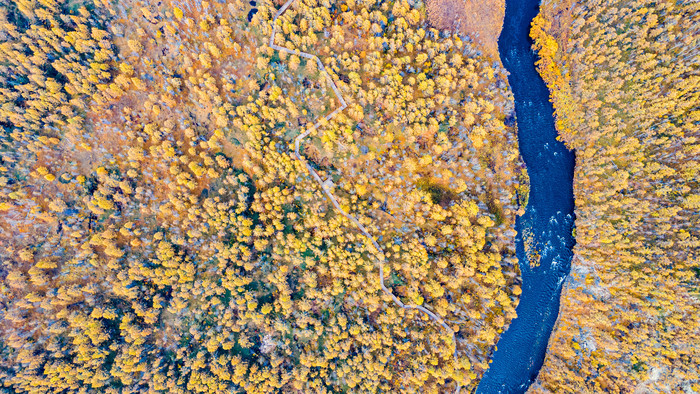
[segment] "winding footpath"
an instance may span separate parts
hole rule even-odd
[[[339,213],[352,222],[377,251],[376,257],[379,268],[379,281],[382,291],[391,298],[396,305],[407,310],[415,309],[423,313],[440,325],[451,335],[454,348],[453,353],[455,369],[458,363],[455,332],[444,321],[441,317],[423,306],[412,304],[407,304],[403,302],[385,286],[384,277],[384,266],[386,259],[384,250],[362,224],[354,217],[342,209],[337,199],[331,192],[332,183],[330,179],[324,182],[318,174],[299,152],[300,144],[313,130],[317,129],[322,121],[320,120],[307,130],[295,138],[295,156],[299,162],[304,164],[308,171],[321,188],[327,197],[332,203]],[[276,21],[296,0],[288,0],[278,11],[275,15],[272,22],[272,32],[270,38],[269,45],[272,49],[305,58],[316,62],[320,71],[324,74],[341,105],[332,112],[324,117],[325,122],[330,120],[347,107],[346,103],[335,83],[323,64],[317,56],[297,50],[294,50],[275,44],[275,37],[277,29]],[[461,386],[457,385],[456,393],[460,392]]]

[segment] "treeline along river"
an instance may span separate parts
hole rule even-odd
[[[522,274],[522,292],[515,319],[500,338],[490,366],[478,387],[477,393],[521,393],[526,391],[536,377],[543,363],[549,338],[559,313],[559,299],[563,283],[570,270],[574,240],[572,232],[574,220],[573,175],[575,156],[557,138],[552,104],[549,100],[549,91],[535,68],[536,55],[531,48],[532,42],[529,36],[530,25],[539,10],[539,0],[506,0],[506,10],[503,28],[498,42],[500,57],[509,74],[508,79],[514,95],[520,152],[525,162],[530,180],[529,199],[525,214],[516,220],[516,248]],[[524,244],[523,233],[532,234],[533,248],[540,256],[538,265],[530,267]]]

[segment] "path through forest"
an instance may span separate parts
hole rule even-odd
[[[358,220],[343,209],[330,189],[332,185],[330,179],[324,182],[318,174],[299,152],[300,144],[313,130],[317,129],[321,122],[319,121],[295,138],[295,155],[298,161],[304,164],[313,178],[318,184],[340,214],[352,222],[378,252],[374,255],[379,269],[379,283],[383,292],[392,298],[393,302],[398,306],[404,309],[415,309],[425,314],[431,319],[442,326],[452,337],[454,365],[458,364],[455,332],[446,324],[442,318],[423,306],[412,304],[407,304],[403,302],[385,286],[384,277],[385,252],[363,225]],[[275,44],[275,37],[277,29],[276,20],[297,0],[288,0],[275,15],[272,22],[272,31],[269,43],[270,47],[276,50],[308,59],[316,62],[320,71],[327,79],[341,105],[325,117],[326,122],[331,119],[348,106],[335,83],[323,64],[317,56],[297,50],[294,50]],[[456,392],[460,392],[461,388],[458,384]]]

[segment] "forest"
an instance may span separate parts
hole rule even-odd
[[[540,58],[538,68],[550,88],[560,137],[577,152],[574,188],[576,203],[576,243],[572,272],[563,292],[559,321],[550,341],[546,361],[531,392],[577,393],[582,392],[699,392],[700,384],[700,193],[700,3],[693,1],[642,1],[596,0],[581,3],[565,0],[546,0],[530,31]]]
[[[519,264],[539,265],[539,250],[520,263],[516,255],[516,219],[528,204],[529,178],[519,152],[514,99],[496,48],[505,6],[480,0],[297,0],[273,22],[283,0],[0,0],[0,383],[2,392],[337,393],[374,392],[437,393],[475,390],[488,367],[500,336],[515,317],[522,286]],[[532,393],[700,392],[700,2],[689,0],[544,0],[530,30],[539,71],[550,90],[559,138],[576,153],[574,259],[562,292],[559,316]],[[379,285],[379,260],[388,290],[404,304],[419,305],[435,313],[455,336],[421,311],[402,308]],[[380,251],[327,199],[326,187],[342,209],[365,227]],[[300,146],[304,161],[296,158],[294,139],[320,122]],[[348,104],[329,119],[323,119],[341,107],[328,77]],[[310,174],[310,167],[325,181],[321,186]]]
[[[500,334],[513,318],[521,288],[512,227],[527,195],[527,176],[519,158],[511,97],[502,67],[487,56],[466,36],[432,28],[422,3],[367,1],[298,0],[277,22],[276,44],[317,55],[348,102],[348,108],[310,134],[302,151],[317,172],[330,180],[342,206],[367,227],[386,252],[386,284],[399,299],[435,310],[456,333],[455,341],[422,313],[398,308],[380,288],[373,250],[345,217],[339,215],[293,153],[293,138],[339,105],[314,61],[273,50],[268,43],[279,1],[212,1],[0,0],[0,303],[0,382],[10,392],[442,392],[475,387]]]

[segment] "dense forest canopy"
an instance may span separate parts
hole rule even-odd
[[[515,317],[521,291],[515,224],[528,202],[528,175],[519,155],[513,98],[495,47],[504,5],[477,0],[296,0],[277,20],[273,44],[300,53],[290,54],[270,47],[273,17],[283,6],[282,1],[0,0],[0,383],[7,392],[413,392],[473,391],[488,367],[500,335]],[[696,1],[544,0],[531,28],[538,69],[550,90],[560,137],[575,152],[576,243],[572,272],[562,292],[560,316],[533,392],[700,392],[700,3]],[[377,258],[381,253],[386,285],[404,304],[420,305],[440,316],[455,336],[420,311],[400,308],[380,286]],[[323,187],[373,236],[381,252],[324,196]],[[294,155],[294,138],[320,121],[301,146],[302,161]],[[325,71],[348,105],[325,121],[340,106]],[[538,265],[539,250],[520,263]],[[307,163],[323,180],[322,186],[309,174]]]
[[[545,1],[531,31],[541,58],[539,68],[552,93],[561,138],[577,152],[575,180],[577,242],[572,276],[563,294],[559,325],[551,340],[548,356],[539,378],[540,389],[557,392],[629,392],[637,390],[653,392],[700,391],[700,325],[697,317],[700,313],[700,57],[700,3],[693,1],[639,1],[599,0],[576,4],[568,1]]]
[[[424,6],[403,1],[297,2],[278,20],[276,44],[318,55],[350,106],[313,132],[302,152],[324,179],[330,177],[341,204],[364,224],[387,252],[387,285],[402,300],[431,308],[457,332],[455,343],[439,326],[419,313],[398,308],[380,289],[372,248],[345,218],[337,213],[293,153],[293,138],[339,105],[315,62],[268,47],[272,17],[281,5],[270,2],[70,1],[4,1],[0,10],[0,121],[2,125],[0,156],[0,254],[2,269],[0,336],[0,381],[12,391],[90,391],[249,392],[428,391],[453,390],[457,384],[472,388],[485,370],[499,334],[513,317],[519,291],[513,224],[518,209],[517,190],[526,195],[526,177],[520,165],[512,118],[512,100],[502,70],[480,54],[467,37],[429,27]]]

